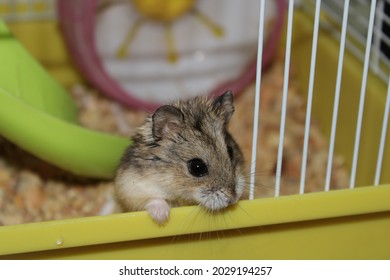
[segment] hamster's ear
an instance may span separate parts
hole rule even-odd
[[[156,110],[152,117],[153,125],[152,129],[154,138],[158,140],[163,138],[177,133],[181,130],[184,120],[184,116],[181,111],[177,108],[173,106],[169,105],[164,105]]]
[[[218,115],[223,117],[226,123],[229,121],[233,114],[235,110],[233,104],[233,95],[232,91],[229,90],[214,100],[213,105]]]

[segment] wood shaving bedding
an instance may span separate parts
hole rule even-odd
[[[46,163],[32,156],[0,137],[0,225],[7,225],[108,214],[112,213],[116,209],[112,182],[78,178]],[[279,137],[280,107],[283,83],[283,61],[277,60],[271,68],[263,74],[261,107],[256,178],[256,193],[258,197],[272,196],[274,192],[276,161]],[[79,108],[79,120],[81,125],[92,129],[129,137],[143,121],[147,114],[145,112],[129,109],[99,94],[96,90],[77,85],[70,92]],[[302,157],[301,153],[304,134],[306,104],[297,92],[298,87],[292,77],[289,88],[286,130],[284,145],[281,194],[298,193]],[[236,110],[230,125],[231,132],[243,150],[248,169],[251,158],[254,94],[255,88],[254,83],[235,99]],[[309,152],[306,176],[306,191],[321,191],[324,184],[327,160],[327,142],[314,119],[311,126]],[[342,158],[335,155],[333,165],[332,187],[343,188],[348,185],[348,175]],[[247,176],[249,182],[249,170]]]

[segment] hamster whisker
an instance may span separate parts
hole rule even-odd
[[[254,175],[256,177],[262,176],[267,177],[265,176],[269,177],[273,177],[276,175],[272,172],[266,171],[256,171],[254,172],[246,172],[243,174],[244,178],[250,178]]]
[[[252,219],[253,217],[251,215],[251,213],[250,213],[243,208],[238,202],[235,206],[236,206],[238,210],[242,211],[245,215]]]
[[[256,167],[260,166],[264,168],[267,167],[274,167],[272,166],[276,165],[277,160],[275,157],[275,160],[270,160],[264,161],[263,159],[260,163],[259,160],[253,160],[247,164],[249,165],[247,166],[250,166],[255,163],[256,163]]]
[[[172,236],[171,244],[175,241],[179,241],[181,236],[187,236],[188,234],[187,233],[192,231],[192,228],[198,219],[199,215],[203,209],[199,206],[197,205],[193,205],[195,206],[193,209],[189,214],[186,219],[182,222],[178,228],[177,235]],[[194,236],[193,237],[197,236],[197,233],[192,233],[194,234],[189,234],[189,238],[190,237]]]
[[[274,190],[275,188],[275,186],[273,186],[266,184],[258,182],[255,182],[254,185],[255,189],[258,188],[263,188],[271,190]],[[244,186],[244,190],[249,190],[250,188],[250,183],[246,183]]]

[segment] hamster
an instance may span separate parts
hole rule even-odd
[[[211,212],[215,212],[236,203],[242,195],[245,186],[244,167],[244,159],[241,150],[227,129],[229,121],[234,113],[233,96],[232,91],[228,91],[216,98],[197,97],[186,101],[178,101],[170,105],[165,105],[159,108],[150,116],[146,120],[133,137],[133,142],[125,151],[121,159],[114,182],[116,196],[119,203],[125,211],[137,211],[146,210],[156,223],[162,225],[168,220],[171,207],[197,204]]]

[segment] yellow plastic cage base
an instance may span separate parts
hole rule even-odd
[[[236,206],[216,215],[207,214],[195,206],[172,209],[170,220],[165,227],[158,227],[145,212],[129,213],[0,227],[0,255],[5,259],[390,259],[390,184],[376,187],[371,186],[352,189],[243,201]],[[384,84],[375,78],[370,77],[367,89],[367,109],[365,113],[368,117],[363,129],[363,137],[373,135],[373,140],[363,141],[361,150],[358,181],[359,185],[371,185],[377,150],[380,125],[371,125],[381,123],[385,96]],[[331,117],[328,104],[333,104],[334,80],[334,63],[337,59],[337,43],[322,33],[319,40],[318,59],[319,69],[329,64],[327,68],[317,71],[315,85],[316,96],[314,106],[321,114],[317,116],[327,135]],[[336,151],[350,161],[351,153],[350,141],[343,141],[347,138],[354,137],[356,109],[360,78],[356,72],[356,68],[363,67],[351,56],[346,53],[345,72],[343,76],[343,91],[340,105],[348,110],[340,110],[339,123],[343,129],[338,132]],[[297,77],[303,89],[307,83],[308,71],[307,62],[311,45],[311,32],[309,19],[297,11],[294,24],[299,33],[294,35],[294,59],[300,63],[297,69]],[[389,170],[390,165],[389,149],[385,155],[383,170]],[[383,182],[390,182],[390,174],[383,172]]]
[[[5,241],[0,248],[0,254],[7,254],[2,258],[13,259],[181,259],[369,259],[386,259],[390,257],[390,209],[389,205],[390,185],[377,187],[363,187],[352,190],[341,190],[324,193],[317,193],[242,201],[235,207],[219,214],[210,215],[195,206],[177,208],[172,210],[170,220],[164,228],[159,226],[144,212],[125,213],[101,217],[92,217],[10,226],[0,228],[0,240]]]

